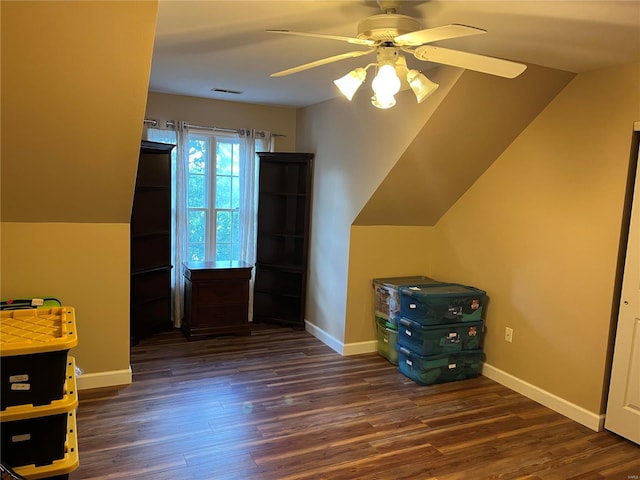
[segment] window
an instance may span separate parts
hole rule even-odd
[[[175,130],[148,128],[146,138],[152,141],[176,144],[172,153],[172,176],[174,184],[172,191],[172,203],[174,227],[179,213],[180,225],[172,230],[172,251],[175,256],[172,264],[179,265],[185,261],[216,261],[241,260],[252,263],[255,252],[255,200],[251,193],[256,190],[257,160],[252,162],[247,158],[256,151],[266,151],[270,149],[271,135],[267,132],[260,132],[257,136],[253,131],[243,130],[238,131],[191,127],[185,130],[186,135],[177,135]],[[178,185],[184,185],[178,178],[177,159],[179,150],[185,152],[184,189],[177,196]],[[177,204],[185,204],[178,213]],[[184,148],[177,144],[185,141]]]
[[[239,174],[240,167],[239,156],[239,140],[237,135],[205,132],[191,130],[188,136],[189,159],[187,173],[187,260],[192,261],[225,260],[239,260],[239,217],[240,197]]]

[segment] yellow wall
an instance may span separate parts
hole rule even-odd
[[[89,223],[30,223],[4,222],[2,226],[2,241],[0,253],[2,260],[2,296],[9,298],[38,295],[53,295],[75,309],[79,343],[71,352],[76,358],[76,364],[89,374],[104,372],[117,372],[119,377],[125,376],[129,368],[129,290],[121,286],[126,283],[129,266],[129,224]]]
[[[141,130],[140,115],[144,110],[150,67],[157,6],[155,2],[82,2],[48,1],[42,2],[2,1],[2,106],[2,197],[1,212],[3,221],[58,222],[129,222]]]
[[[353,226],[351,229],[349,265],[348,292],[346,316],[348,324],[346,330],[345,343],[350,344],[375,339],[375,333],[374,298],[372,280],[376,278],[428,275],[432,268],[431,263],[433,248],[433,227],[417,226]]]
[[[443,217],[435,227],[433,273],[434,278],[471,284],[488,291],[486,352],[488,364],[509,374],[596,414],[603,411],[603,393],[608,382],[607,375],[609,334],[625,189],[634,121],[640,119],[640,65],[633,65],[580,74],[556,98]],[[513,343],[504,342],[505,326],[514,328]]]
[[[79,379],[79,387],[129,381],[129,221],[152,54],[157,6],[156,1],[94,2],[47,1],[43,2],[1,1],[1,68],[2,83],[1,102],[2,203],[0,290],[1,297],[54,295],[77,310],[79,346],[71,351],[87,374]]]

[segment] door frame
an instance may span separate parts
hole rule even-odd
[[[638,180],[635,176],[640,175],[640,121],[635,121],[632,135],[626,189],[620,236],[618,260],[616,270],[616,280],[613,297],[609,338],[607,357],[608,358],[606,375],[607,381],[606,388],[603,389],[603,404],[605,408],[605,423],[606,421],[606,412],[609,406],[609,395],[611,388],[611,378],[620,311],[621,311],[622,293],[624,278],[627,249],[629,245],[630,226],[634,199],[634,195],[640,195],[640,191],[635,191],[635,185]]]

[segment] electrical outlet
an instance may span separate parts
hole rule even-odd
[[[512,343],[513,339],[513,329],[509,327],[506,327],[505,330],[505,341]]]

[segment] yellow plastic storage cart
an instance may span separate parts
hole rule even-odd
[[[60,307],[6,311],[0,312],[0,379],[1,385],[0,412],[11,406],[22,405],[45,405],[62,398],[64,385],[68,351],[78,343],[74,307]]]
[[[49,479],[61,480],[68,478],[70,472],[76,469],[79,463],[76,424],[76,411],[78,400],[75,378],[75,359],[67,353],[78,343],[74,308],[66,306],[59,307],[0,311],[0,378],[1,386],[0,409],[0,463],[26,480]]]

